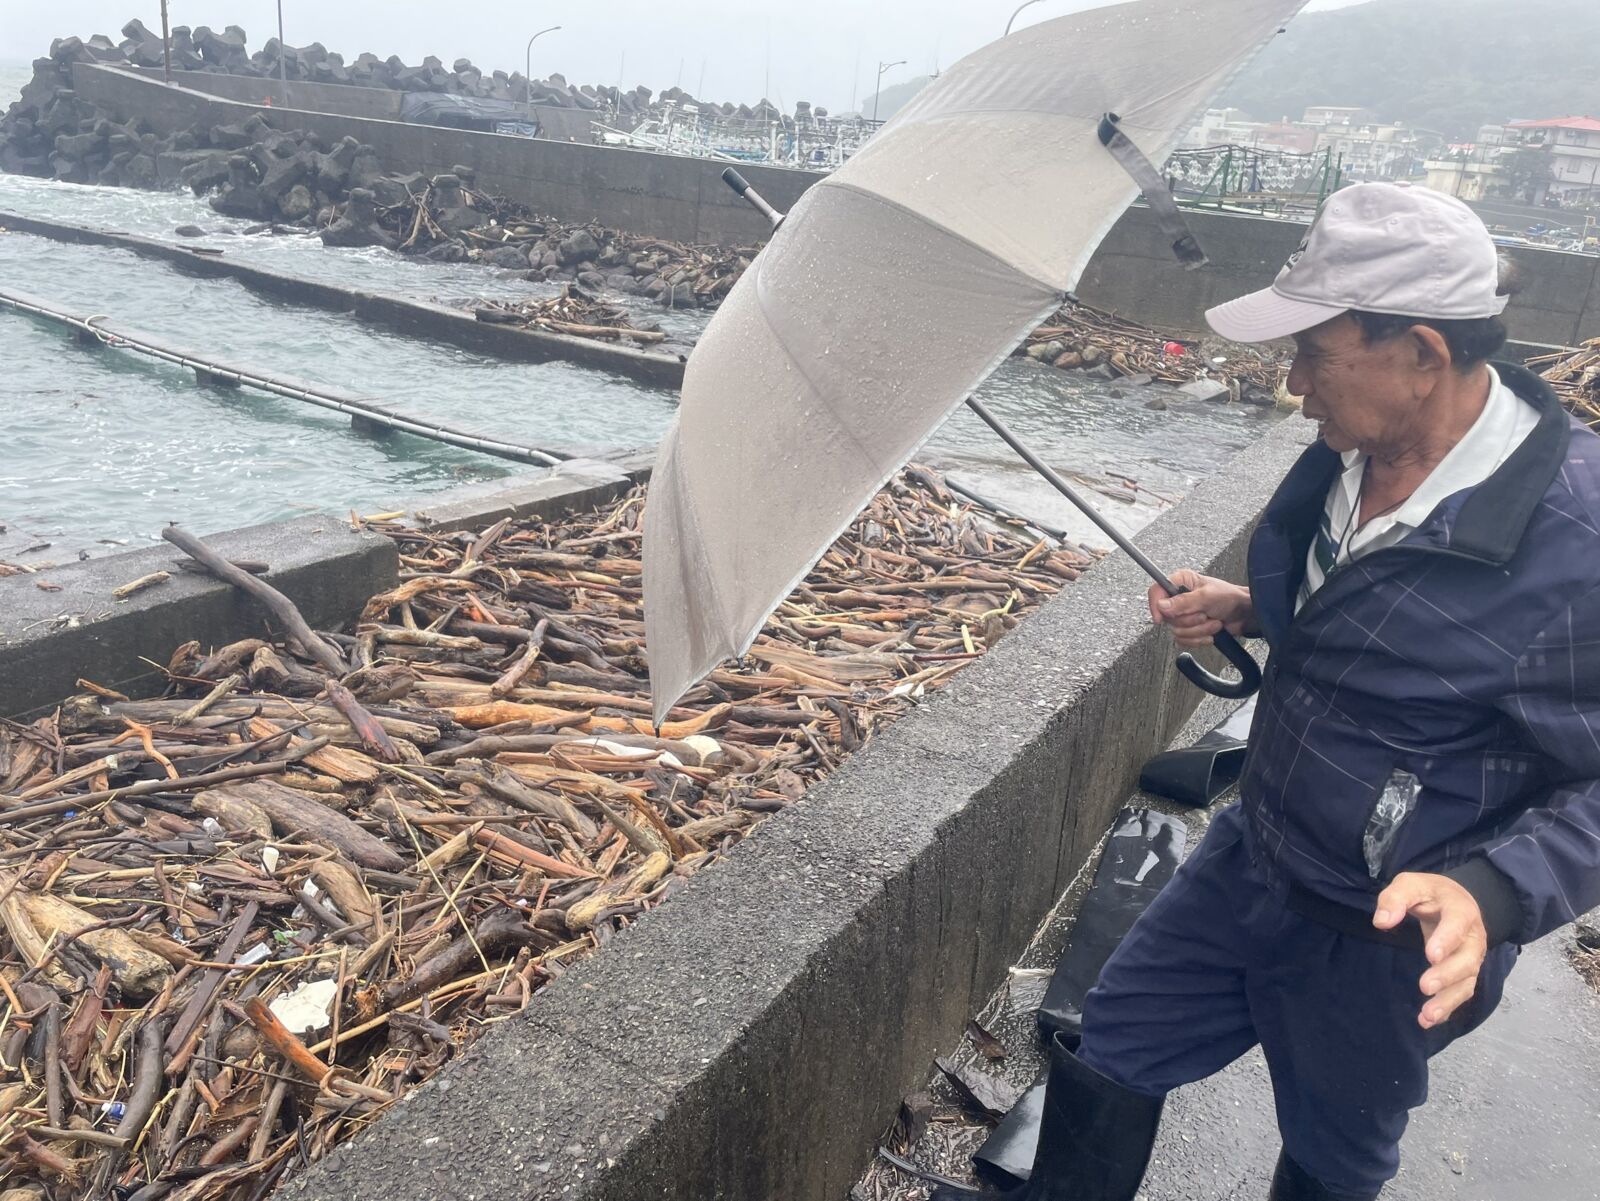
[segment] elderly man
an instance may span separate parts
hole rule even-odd
[[[1293,336],[1298,350],[1288,382],[1322,435],[1287,475],[1250,545],[1248,588],[1186,571],[1174,579],[1193,590],[1173,599],[1153,589],[1150,612],[1186,646],[1203,646],[1220,629],[1264,637],[1271,649],[1238,804],[1216,816],[1205,839],[1110,959],[1086,1004],[1080,1047],[1055,1046],[1035,1174],[1014,1201],[1133,1201],[1167,1092],[1216,1072],[1259,1043],[1271,1073],[1283,1146],[1271,1198],[1374,1199],[1396,1171],[1409,1111],[1427,1099],[1428,1059],[1490,1015],[1521,947],[1600,903],[1600,440],[1568,418],[1547,385],[1520,367],[1488,364],[1506,340],[1496,250],[1481,221],[1461,202],[1421,188],[1365,183],[1336,193],[1272,287],[1211,310],[1207,319],[1222,336],[1249,342]]]

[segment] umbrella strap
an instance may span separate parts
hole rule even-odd
[[[1121,130],[1117,113],[1107,113],[1101,120],[1098,133],[1100,140],[1139,187],[1163,231],[1170,240],[1173,251],[1185,269],[1194,270],[1206,265],[1208,260],[1189,227],[1170,189],[1157,169],[1134,142]]]

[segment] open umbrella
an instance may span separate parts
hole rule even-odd
[[[766,619],[879,489],[1036,326],[1063,303],[1097,246],[1142,188],[1170,222],[1177,211],[1137,145],[1163,161],[1187,123],[1306,0],[1138,0],[1042,23],[985,47],[959,62],[923,91],[844,166],[810,188],[785,218],[760,204],[781,226],[720,307],[688,362],[678,417],[659,448],[645,518],[644,567],[645,617],[656,720],[718,663],[746,652]],[[1217,643],[1245,675],[1236,684],[1214,677],[1191,659],[1179,663],[1191,680],[1222,694],[1253,692],[1260,676],[1245,650],[1224,633]],[[1083,502],[978,404],[971,403],[1071,500]],[[1107,523],[1101,525],[1171,592],[1170,582]],[[1180,228],[1173,249],[1190,264],[1203,260]]]

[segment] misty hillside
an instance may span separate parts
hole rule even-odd
[[[1241,108],[1257,119],[1298,118],[1309,105],[1357,105],[1372,108],[1384,119],[1433,128],[1456,140],[1470,139],[1481,124],[1582,114],[1600,115],[1600,3],[1595,0],[1386,0],[1297,18],[1218,103]]]
[[[885,122],[933,80],[931,76],[920,76],[909,80],[884,87],[878,98],[877,117]],[[871,119],[874,113],[874,97],[869,94],[860,106],[860,114]]]

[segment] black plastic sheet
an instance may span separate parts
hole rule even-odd
[[[1184,854],[1188,826],[1180,819],[1147,809],[1123,809],[1104,851],[1092,885],[1085,898],[1067,950],[1058,965],[1037,1017],[1045,1041],[1059,1033],[1074,1047],[1081,1033],[1082,1004],[1108,958],[1178,867]],[[1000,1188],[1010,1188],[1026,1181],[1032,1169],[1044,1104],[1045,1078],[1043,1074],[1010,1111],[973,1158],[978,1176]]]
[[[1159,754],[1146,763],[1138,783],[1143,791],[1189,807],[1202,808],[1210,805],[1237,782],[1245,761],[1248,734],[1255,707],[1253,699],[1188,748]]]

